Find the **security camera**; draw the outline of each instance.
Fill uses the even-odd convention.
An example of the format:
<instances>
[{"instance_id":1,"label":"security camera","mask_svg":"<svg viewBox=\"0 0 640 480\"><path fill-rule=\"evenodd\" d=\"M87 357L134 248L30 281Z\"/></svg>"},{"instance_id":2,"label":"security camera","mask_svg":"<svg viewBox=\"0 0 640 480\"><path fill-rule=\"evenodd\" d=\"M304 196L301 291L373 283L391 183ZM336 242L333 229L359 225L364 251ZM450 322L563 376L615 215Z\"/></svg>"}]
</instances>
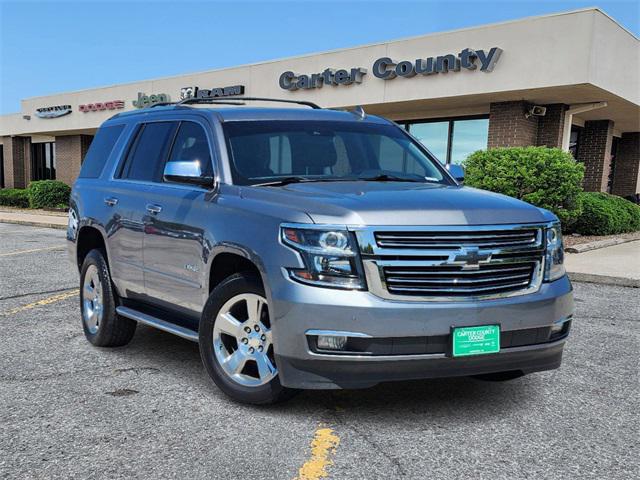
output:
<instances>
[{"instance_id":1,"label":"security camera","mask_svg":"<svg viewBox=\"0 0 640 480\"><path fill-rule=\"evenodd\" d=\"M534 105L535 106L531 106L525 115L526 119L532 116L545 116L546 112L546 107L542 106Z\"/></svg>"}]
</instances>

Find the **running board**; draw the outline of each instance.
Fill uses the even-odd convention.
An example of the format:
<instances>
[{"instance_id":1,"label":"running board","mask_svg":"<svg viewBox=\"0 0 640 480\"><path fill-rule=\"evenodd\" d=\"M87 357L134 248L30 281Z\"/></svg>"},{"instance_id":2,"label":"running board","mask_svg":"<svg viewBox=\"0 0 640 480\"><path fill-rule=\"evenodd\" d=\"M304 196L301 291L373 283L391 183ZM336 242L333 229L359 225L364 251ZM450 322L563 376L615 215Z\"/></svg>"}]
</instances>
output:
<instances>
[{"instance_id":1,"label":"running board","mask_svg":"<svg viewBox=\"0 0 640 480\"><path fill-rule=\"evenodd\" d=\"M195 342L199 342L199 337L197 332L187 328L173 324L169 322L124 306L119 306L115 309L118 314L141 323L158 329L178 336L185 339Z\"/></svg>"}]
</instances>

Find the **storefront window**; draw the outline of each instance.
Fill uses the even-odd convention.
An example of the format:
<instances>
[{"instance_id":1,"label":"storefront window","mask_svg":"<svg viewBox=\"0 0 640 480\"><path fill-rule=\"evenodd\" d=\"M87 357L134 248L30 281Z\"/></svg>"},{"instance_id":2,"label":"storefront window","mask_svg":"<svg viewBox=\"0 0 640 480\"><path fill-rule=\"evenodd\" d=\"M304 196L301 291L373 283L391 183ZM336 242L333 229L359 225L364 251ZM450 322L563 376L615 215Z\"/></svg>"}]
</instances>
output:
<instances>
[{"instance_id":1,"label":"storefront window","mask_svg":"<svg viewBox=\"0 0 640 480\"><path fill-rule=\"evenodd\" d=\"M55 146L55 142L47 142L45 143L35 143L31 145L31 180L56 180L56 169Z\"/></svg>"},{"instance_id":2,"label":"storefront window","mask_svg":"<svg viewBox=\"0 0 640 480\"><path fill-rule=\"evenodd\" d=\"M407 126L411 134L430 150L440 162L445 163L447 159L449 127L449 121L443 122L435 122L408 124Z\"/></svg>"},{"instance_id":3,"label":"storefront window","mask_svg":"<svg viewBox=\"0 0 640 480\"><path fill-rule=\"evenodd\" d=\"M570 134L569 147L569 152L573 155L574 159L578 159L578 151L580 140L580 136L582 128L576 125L572 125Z\"/></svg>"},{"instance_id":4,"label":"storefront window","mask_svg":"<svg viewBox=\"0 0 640 480\"><path fill-rule=\"evenodd\" d=\"M453 130L451 150L449 163L461 164L469 155L478 150L482 150L487 148L488 134L488 119L474 119L468 120L453 121Z\"/></svg>"},{"instance_id":5,"label":"storefront window","mask_svg":"<svg viewBox=\"0 0 640 480\"><path fill-rule=\"evenodd\" d=\"M473 152L487 148L488 136L488 118L452 119L434 121L406 122L405 127L443 163L453 163L460 164Z\"/></svg>"},{"instance_id":6,"label":"storefront window","mask_svg":"<svg viewBox=\"0 0 640 480\"><path fill-rule=\"evenodd\" d=\"M4 168L3 149L3 145L0 145L0 188L4 188L5 187L4 178Z\"/></svg>"}]
</instances>

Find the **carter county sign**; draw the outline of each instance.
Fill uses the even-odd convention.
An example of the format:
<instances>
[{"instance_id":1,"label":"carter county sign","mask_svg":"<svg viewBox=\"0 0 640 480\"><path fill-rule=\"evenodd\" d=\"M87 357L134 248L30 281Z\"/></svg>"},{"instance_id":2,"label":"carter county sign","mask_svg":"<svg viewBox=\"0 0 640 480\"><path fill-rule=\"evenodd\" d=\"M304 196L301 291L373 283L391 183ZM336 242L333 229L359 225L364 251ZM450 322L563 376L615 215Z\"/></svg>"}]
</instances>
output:
<instances>
[{"instance_id":1,"label":"carter county sign","mask_svg":"<svg viewBox=\"0 0 640 480\"><path fill-rule=\"evenodd\" d=\"M40 118L55 118L63 116L72 113L72 105L59 105L57 106L45 107L37 108L35 115Z\"/></svg>"},{"instance_id":2,"label":"carter county sign","mask_svg":"<svg viewBox=\"0 0 640 480\"><path fill-rule=\"evenodd\" d=\"M492 72L502 52L499 47L494 47L487 51L465 48L457 54L451 53L434 57L421 58L413 60L407 60L395 61L388 57L381 57L372 64L372 72L375 77L385 80L391 80L398 77L410 78L419 75L445 74L449 72L457 72L462 69L471 70L478 70L487 73ZM322 73L304 74L296 74L291 71L284 72L280 75L279 84L282 89L289 90L320 88L324 85L348 85L363 82L363 76L367 73L366 69L359 67L357 68L335 70L327 68Z\"/></svg>"}]
</instances>

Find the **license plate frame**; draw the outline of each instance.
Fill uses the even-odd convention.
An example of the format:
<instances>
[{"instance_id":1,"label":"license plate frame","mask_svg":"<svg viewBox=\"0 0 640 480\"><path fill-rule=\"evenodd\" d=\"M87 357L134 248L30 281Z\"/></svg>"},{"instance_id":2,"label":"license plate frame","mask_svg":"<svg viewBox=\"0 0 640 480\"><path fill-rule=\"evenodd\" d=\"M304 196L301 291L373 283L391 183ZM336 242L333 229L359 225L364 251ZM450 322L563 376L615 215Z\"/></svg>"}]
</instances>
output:
<instances>
[{"instance_id":1,"label":"license plate frame","mask_svg":"<svg viewBox=\"0 0 640 480\"><path fill-rule=\"evenodd\" d=\"M499 324L491 324L489 325L468 326L460 327L451 327L450 342L451 350L451 356L455 358L477 356L499 353L501 348L500 343L500 339L501 329Z\"/></svg>"}]
</instances>

